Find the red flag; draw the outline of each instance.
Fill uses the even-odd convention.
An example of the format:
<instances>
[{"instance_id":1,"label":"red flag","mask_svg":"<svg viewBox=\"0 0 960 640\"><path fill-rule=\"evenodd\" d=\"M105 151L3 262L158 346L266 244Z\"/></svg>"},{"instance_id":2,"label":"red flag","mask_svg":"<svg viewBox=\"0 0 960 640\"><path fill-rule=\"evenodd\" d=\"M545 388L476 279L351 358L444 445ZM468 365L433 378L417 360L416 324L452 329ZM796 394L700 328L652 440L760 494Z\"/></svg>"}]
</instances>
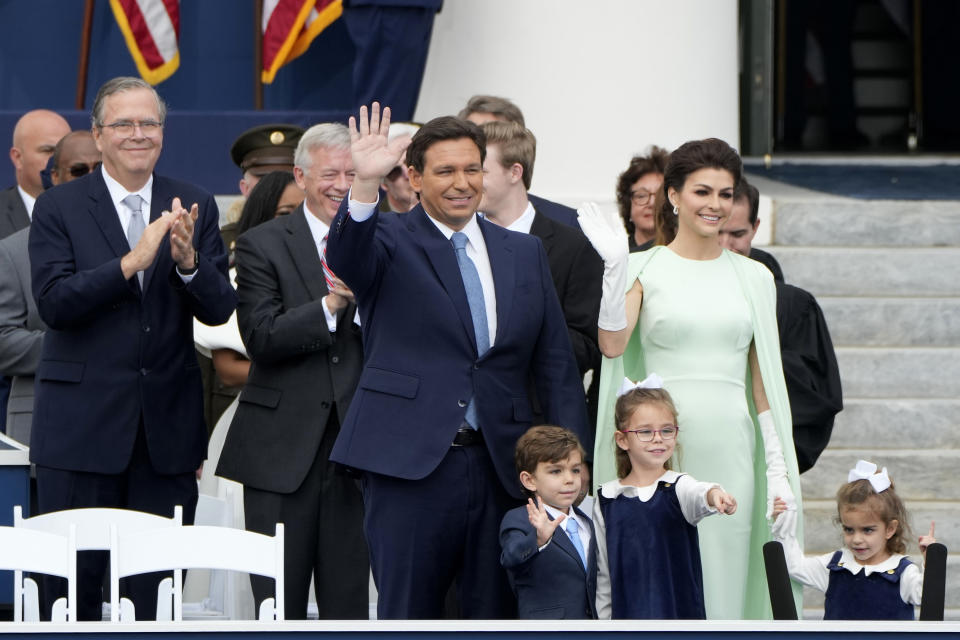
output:
<instances>
[{"instance_id":1,"label":"red flag","mask_svg":"<svg viewBox=\"0 0 960 640\"><path fill-rule=\"evenodd\" d=\"M324 29L342 14L342 0L264 0L261 28L263 36L262 55L263 59L262 74L262 83L269 84L273 81L278 69L306 51L314 38Z\"/></svg>"},{"instance_id":2,"label":"red flag","mask_svg":"<svg viewBox=\"0 0 960 640\"><path fill-rule=\"evenodd\" d=\"M110 0L110 5L139 72L142 78L152 84L158 84L174 73L179 65L178 39L179 35L179 0Z\"/></svg>"}]
</instances>

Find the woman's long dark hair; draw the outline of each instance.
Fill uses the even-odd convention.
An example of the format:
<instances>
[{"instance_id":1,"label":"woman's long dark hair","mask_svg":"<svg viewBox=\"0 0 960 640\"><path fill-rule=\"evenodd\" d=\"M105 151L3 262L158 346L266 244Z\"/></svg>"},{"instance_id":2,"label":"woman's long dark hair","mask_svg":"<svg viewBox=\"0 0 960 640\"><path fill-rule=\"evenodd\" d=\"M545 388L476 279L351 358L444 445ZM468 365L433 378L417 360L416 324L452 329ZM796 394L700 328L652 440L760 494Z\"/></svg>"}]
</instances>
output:
<instances>
[{"instance_id":1,"label":"woman's long dark hair","mask_svg":"<svg viewBox=\"0 0 960 640\"><path fill-rule=\"evenodd\" d=\"M237 234L239 235L252 228L275 217L277 205L284 191L289 184L294 181L294 175L287 171L273 171L262 177L249 194L242 210L238 225Z\"/></svg>"},{"instance_id":2,"label":"woman's long dark hair","mask_svg":"<svg viewBox=\"0 0 960 640\"><path fill-rule=\"evenodd\" d=\"M724 141L716 138L709 138L704 140L688 141L671 153L669 162L664 173L662 204L656 212L655 227L656 232L655 245L666 245L673 241L677 232L677 217L673 213L673 206L666 195L671 186L677 191L681 191L689 175L701 169L708 168L726 170L733 176L735 189L739 183L743 172L741 159L737 152Z\"/></svg>"}]
</instances>

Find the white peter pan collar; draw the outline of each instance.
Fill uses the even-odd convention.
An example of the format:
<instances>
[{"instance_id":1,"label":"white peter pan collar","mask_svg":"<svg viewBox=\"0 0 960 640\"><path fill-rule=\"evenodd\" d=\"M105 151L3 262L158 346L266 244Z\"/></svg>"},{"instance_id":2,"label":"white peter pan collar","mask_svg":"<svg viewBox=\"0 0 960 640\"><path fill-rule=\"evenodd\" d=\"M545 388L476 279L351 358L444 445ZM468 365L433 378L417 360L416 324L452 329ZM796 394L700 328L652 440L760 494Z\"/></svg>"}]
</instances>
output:
<instances>
[{"instance_id":1,"label":"white peter pan collar","mask_svg":"<svg viewBox=\"0 0 960 640\"><path fill-rule=\"evenodd\" d=\"M883 572L893 573L898 567L900 562L905 556L901 554L892 554L889 558L878 564L866 565L862 565L858 563L852 551L846 548L841 550L841 556L837 565L847 570L856 576L862 569L866 577L875 572ZM829 554L827 561L828 565L833 554Z\"/></svg>"},{"instance_id":2,"label":"white peter pan collar","mask_svg":"<svg viewBox=\"0 0 960 640\"><path fill-rule=\"evenodd\" d=\"M652 496L660 482L675 483L681 474L675 471L667 470L653 483L644 487L622 484L620 479L611 480L601 485L600 492L605 498L611 499L615 499L621 495L631 498L638 498L644 501L649 500Z\"/></svg>"}]
</instances>

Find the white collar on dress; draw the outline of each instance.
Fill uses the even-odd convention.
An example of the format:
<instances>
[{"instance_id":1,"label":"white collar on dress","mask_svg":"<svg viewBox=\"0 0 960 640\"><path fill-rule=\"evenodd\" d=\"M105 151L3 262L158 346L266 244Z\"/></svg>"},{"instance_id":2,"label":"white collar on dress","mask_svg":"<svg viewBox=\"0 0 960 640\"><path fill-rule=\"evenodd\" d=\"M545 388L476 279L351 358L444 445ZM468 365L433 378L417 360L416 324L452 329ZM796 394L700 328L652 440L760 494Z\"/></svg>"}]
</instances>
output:
<instances>
[{"instance_id":1,"label":"white collar on dress","mask_svg":"<svg viewBox=\"0 0 960 640\"><path fill-rule=\"evenodd\" d=\"M650 488L654 488L659 482L675 483L681 474L675 471L669 470L665 470L663 474L653 483L645 487L640 487L622 484L620 479L609 481L601 485L600 492L605 498L614 499L622 494L632 498L640 497L643 493L650 493Z\"/></svg>"},{"instance_id":2,"label":"white collar on dress","mask_svg":"<svg viewBox=\"0 0 960 640\"><path fill-rule=\"evenodd\" d=\"M868 576L875 572L893 572L898 566L901 560L905 556L901 554L893 554L887 559L881 563L870 565L862 565L858 563L852 552L847 548L841 549L841 556L838 565L848 570L855 575L859 573L862 568L864 571L864 575Z\"/></svg>"}]
</instances>

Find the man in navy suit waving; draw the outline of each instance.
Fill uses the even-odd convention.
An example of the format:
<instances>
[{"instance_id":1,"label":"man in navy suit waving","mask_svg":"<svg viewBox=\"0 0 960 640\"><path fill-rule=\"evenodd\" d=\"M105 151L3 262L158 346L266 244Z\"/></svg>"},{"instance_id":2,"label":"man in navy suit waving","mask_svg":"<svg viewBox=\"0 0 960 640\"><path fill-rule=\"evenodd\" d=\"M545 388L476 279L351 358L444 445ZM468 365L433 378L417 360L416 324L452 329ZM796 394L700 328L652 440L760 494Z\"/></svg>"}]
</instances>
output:
<instances>
[{"instance_id":1,"label":"man in navy suit waving","mask_svg":"<svg viewBox=\"0 0 960 640\"><path fill-rule=\"evenodd\" d=\"M79 179L44 192L36 202L29 240L32 286L40 317L48 327L36 376L35 405L30 451L37 470L39 509L44 512L81 507L122 507L171 516L175 505L183 505L185 522L191 523L197 501L196 472L206 454L200 373L193 346L192 319L214 325L226 322L236 305L236 295L226 276L227 256L218 231L218 210L212 196L191 185L153 174L162 147L165 107L154 89L140 78L114 78L100 88L92 111L92 133L102 156L102 167ZM80 619L99 619L104 558L78 562ZM156 579L131 580L131 592L139 619L149 619L156 605Z\"/></svg>"},{"instance_id":2,"label":"man in navy suit waving","mask_svg":"<svg viewBox=\"0 0 960 640\"><path fill-rule=\"evenodd\" d=\"M544 250L538 238L500 228L476 216L483 186L484 135L477 125L451 117L437 118L418 130L407 150L410 180L422 203L406 214L378 213L376 207L380 180L398 161L407 144L400 139L388 144L389 111L374 103L369 118L363 106L358 123L351 117L352 154L356 175L350 196L341 205L326 247L329 266L357 295L366 357L356 393L330 458L362 472L366 533L379 594L378 615L382 618L442 618L444 597L452 582L457 584L464 618L500 618L514 615L515 605L499 561L498 524L505 511L521 502L522 493L511 462L516 441L530 426L532 412L526 384L532 372L547 421L567 426L588 442L582 387Z\"/></svg>"}]
</instances>

